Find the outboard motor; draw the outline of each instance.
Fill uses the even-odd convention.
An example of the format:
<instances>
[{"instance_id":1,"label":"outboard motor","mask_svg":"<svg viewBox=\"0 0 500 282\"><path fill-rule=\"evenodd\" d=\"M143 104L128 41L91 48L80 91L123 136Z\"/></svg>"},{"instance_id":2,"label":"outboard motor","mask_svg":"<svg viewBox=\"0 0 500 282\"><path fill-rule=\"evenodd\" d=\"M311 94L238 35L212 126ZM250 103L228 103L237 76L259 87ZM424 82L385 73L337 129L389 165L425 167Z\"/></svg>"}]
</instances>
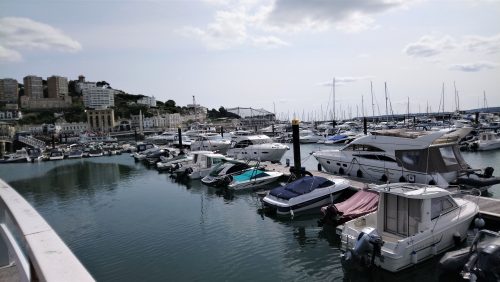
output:
<instances>
[{"instance_id":1,"label":"outboard motor","mask_svg":"<svg viewBox=\"0 0 500 282\"><path fill-rule=\"evenodd\" d=\"M334 204L331 204L327 206L322 219L318 220L318 227L322 227L325 224L333 226L337 226L339 221L343 214L343 212L338 211L338 210Z\"/></svg>"},{"instance_id":2,"label":"outboard motor","mask_svg":"<svg viewBox=\"0 0 500 282\"><path fill-rule=\"evenodd\" d=\"M484 170L484 172L483 177L485 178L489 178L493 176L494 168L492 167L486 167Z\"/></svg>"},{"instance_id":3,"label":"outboard motor","mask_svg":"<svg viewBox=\"0 0 500 282\"><path fill-rule=\"evenodd\" d=\"M373 266L374 265L375 256L380 256L383 243L381 236L377 233L375 228L371 227L365 227L360 234L359 234L353 249L348 251L341 256L341 262L343 266L346 270L364 270Z\"/></svg>"},{"instance_id":4,"label":"outboard motor","mask_svg":"<svg viewBox=\"0 0 500 282\"><path fill-rule=\"evenodd\" d=\"M476 256L472 255L469 260L466 264L464 268L463 276L466 280L469 277L473 277L477 278L477 281L500 281L500 239L497 239L486 245L477 252Z\"/></svg>"}]
</instances>

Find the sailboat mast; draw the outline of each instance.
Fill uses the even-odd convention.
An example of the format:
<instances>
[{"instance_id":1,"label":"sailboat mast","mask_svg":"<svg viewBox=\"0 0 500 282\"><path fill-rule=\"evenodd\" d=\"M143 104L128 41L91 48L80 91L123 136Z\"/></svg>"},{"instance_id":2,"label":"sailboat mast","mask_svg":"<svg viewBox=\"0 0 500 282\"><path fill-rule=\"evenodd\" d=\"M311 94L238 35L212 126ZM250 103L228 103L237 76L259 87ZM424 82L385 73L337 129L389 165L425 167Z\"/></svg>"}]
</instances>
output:
<instances>
[{"instance_id":1,"label":"sailboat mast","mask_svg":"<svg viewBox=\"0 0 500 282\"><path fill-rule=\"evenodd\" d=\"M372 108L372 122L374 119L374 103L373 90L372 81L370 81L371 92Z\"/></svg>"},{"instance_id":2,"label":"sailboat mast","mask_svg":"<svg viewBox=\"0 0 500 282\"><path fill-rule=\"evenodd\" d=\"M336 111L335 106L336 108L335 101L335 77L333 77L333 81L332 85L333 89L333 103L332 101L333 105L333 120L336 120Z\"/></svg>"},{"instance_id":3,"label":"sailboat mast","mask_svg":"<svg viewBox=\"0 0 500 282\"><path fill-rule=\"evenodd\" d=\"M386 120L388 123L388 103L387 90L387 86L386 82L384 82L385 90L385 99L386 115Z\"/></svg>"}]
</instances>

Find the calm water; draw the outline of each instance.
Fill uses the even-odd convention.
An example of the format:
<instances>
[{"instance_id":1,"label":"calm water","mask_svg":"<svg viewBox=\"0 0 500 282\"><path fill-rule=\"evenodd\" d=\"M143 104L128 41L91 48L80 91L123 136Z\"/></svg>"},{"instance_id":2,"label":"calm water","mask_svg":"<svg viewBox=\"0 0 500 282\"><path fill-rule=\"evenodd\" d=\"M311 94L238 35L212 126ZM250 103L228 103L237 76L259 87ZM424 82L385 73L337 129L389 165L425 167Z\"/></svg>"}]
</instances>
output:
<instances>
[{"instance_id":1,"label":"calm water","mask_svg":"<svg viewBox=\"0 0 500 282\"><path fill-rule=\"evenodd\" d=\"M125 154L120 156L50 162L35 164L12 164L0 166L0 177L6 180L40 212L98 281L232 281L236 280L249 281L342 281L344 276L340 265L338 244L332 230L324 230L316 226L317 216L293 220L279 220L259 215L260 202L256 195L251 193L225 194L194 181L187 186L173 182L168 176L146 168ZM434 264L430 262L397 276L378 272L369 281L398 281L402 279L410 281L435 281L432 275ZM482 166L489 165L494 166L498 176L500 156L498 152L464 154L469 163ZM316 168L316 160L308 152L319 149L317 145L303 146L304 165L310 168ZM499 189L493 188L492 195L500 195ZM290 150L284 158L293 160ZM362 276L355 280L369 280Z\"/></svg>"}]
</instances>

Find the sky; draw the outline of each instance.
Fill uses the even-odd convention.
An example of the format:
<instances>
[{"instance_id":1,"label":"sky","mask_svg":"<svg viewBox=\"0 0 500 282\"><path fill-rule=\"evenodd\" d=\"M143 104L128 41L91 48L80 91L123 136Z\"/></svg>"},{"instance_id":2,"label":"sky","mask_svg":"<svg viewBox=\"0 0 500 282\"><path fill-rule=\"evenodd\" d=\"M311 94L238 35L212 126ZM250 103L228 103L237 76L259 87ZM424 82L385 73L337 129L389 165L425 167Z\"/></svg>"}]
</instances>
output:
<instances>
[{"instance_id":1,"label":"sky","mask_svg":"<svg viewBox=\"0 0 500 282\"><path fill-rule=\"evenodd\" d=\"M394 113L434 111L444 104L445 112L457 109L455 90L458 95L460 109L470 109L484 106L500 106L500 1L484 0L242 0L165 1L97 0L18 1L1 0L0 5L0 78L15 78L21 83L24 76L31 74L41 76L61 75L73 80L82 74L90 81L108 81L113 88L136 94L152 96L161 101L172 99L182 106L191 103L194 95L197 103L208 108L254 107L266 109L285 119L320 120L331 117L335 92L335 114L337 118L385 113L385 92Z\"/></svg>"}]
</instances>

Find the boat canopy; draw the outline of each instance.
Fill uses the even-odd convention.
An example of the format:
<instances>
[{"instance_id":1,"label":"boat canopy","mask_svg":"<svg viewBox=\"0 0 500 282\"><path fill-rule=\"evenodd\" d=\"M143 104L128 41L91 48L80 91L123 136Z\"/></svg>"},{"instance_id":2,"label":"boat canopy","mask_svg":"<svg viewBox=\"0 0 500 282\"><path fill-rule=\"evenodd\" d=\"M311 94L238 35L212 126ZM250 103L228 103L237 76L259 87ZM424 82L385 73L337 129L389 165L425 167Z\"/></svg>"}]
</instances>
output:
<instances>
[{"instance_id":1,"label":"boat canopy","mask_svg":"<svg viewBox=\"0 0 500 282\"><path fill-rule=\"evenodd\" d=\"M264 171L257 169L250 169L241 174L233 176L233 179L236 181L241 182L268 176L268 174Z\"/></svg>"},{"instance_id":2,"label":"boat canopy","mask_svg":"<svg viewBox=\"0 0 500 282\"><path fill-rule=\"evenodd\" d=\"M318 188L322 188L330 186L335 184L333 182L325 178L317 176L307 176L305 177L290 183L282 187L275 188L270 191L270 195L283 199L288 200L295 197L308 193Z\"/></svg>"},{"instance_id":3,"label":"boat canopy","mask_svg":"<svg viewBox=\"0 0 500 282\"><path fill-rule=\"evenodd\" d=\"M340 203L334 204L338 211L343 213L343 219L342 223L350 220L367 214L376 211L378 206L379 197L379 193L375 191L369 190L360 190L348 199Z\"/></svg>"}]
</instances>

